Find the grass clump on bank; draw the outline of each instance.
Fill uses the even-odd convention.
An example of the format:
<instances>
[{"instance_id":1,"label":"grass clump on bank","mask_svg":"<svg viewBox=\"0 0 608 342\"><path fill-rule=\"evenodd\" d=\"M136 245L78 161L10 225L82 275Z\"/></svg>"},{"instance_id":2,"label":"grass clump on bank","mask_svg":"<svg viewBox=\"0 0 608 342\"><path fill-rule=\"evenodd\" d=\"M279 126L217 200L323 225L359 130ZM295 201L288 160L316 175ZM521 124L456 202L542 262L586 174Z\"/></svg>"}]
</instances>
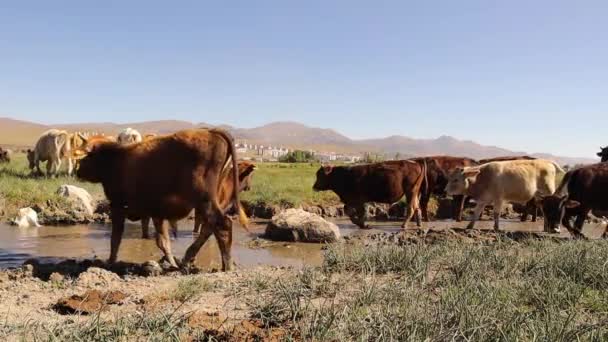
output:
<instances>
[{"instance_id":1,"label":"grass clump on bank","mask_svg":"<svg viewBox=\"0 0 608 342\"><path fill-rule=\"evenodd\" d=\"M475 341L498 340L544 340L548 341L601 340L608 338L608 277L606 273L608 246L604 241L580 241L564 243L545 241L500 241L489 245L477 245L448 242L430 245L331 246L327 252L324 265L320 268L308 270L290 279L279 279L269 282L272 286L257 291L251 304L254 317L262 320L269 326L287 326L297 335L314 340L462 340Z\"/></svg>"}]
</instances>

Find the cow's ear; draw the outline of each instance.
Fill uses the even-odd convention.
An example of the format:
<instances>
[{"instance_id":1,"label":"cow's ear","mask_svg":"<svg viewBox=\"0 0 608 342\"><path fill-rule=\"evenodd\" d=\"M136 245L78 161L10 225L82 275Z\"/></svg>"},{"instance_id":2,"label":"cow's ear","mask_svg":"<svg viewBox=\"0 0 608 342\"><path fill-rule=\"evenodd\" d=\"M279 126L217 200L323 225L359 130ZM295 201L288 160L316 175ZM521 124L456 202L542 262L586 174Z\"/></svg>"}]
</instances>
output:
<instances>
[{"instance_id":1,"label":"cow's ear","mask_svg":"<svg viewBox=\"0 0 608 342\"><path fill-rule=\"evenodd\" d=\"M480 170L478 169L467 169L469 170L464 170L464 176L468 178L477 176L480 172Z\"/></svg>"},{"instance_id":2,"label":"cow's ear","mask_svg":"<svg viewBox=\"0 0 608 342\"><path fill-rule=\"evenodd\" d=\"M567 200L564 205L565 205L565 207L570 209L575 208L579 206L580 206L580 202L573 200Z\"/></svg>"},{"instance_id":3,"label":"cow's ear","mask_svg":"<svg viewBox=\"0 0 608 342\"><path fill-rule=\"evenodd\" d=\"M323 166L323 168L325 175L329 175L333 170L333 166L331 165L327 165Z\"/></svg>"}]
</instances>

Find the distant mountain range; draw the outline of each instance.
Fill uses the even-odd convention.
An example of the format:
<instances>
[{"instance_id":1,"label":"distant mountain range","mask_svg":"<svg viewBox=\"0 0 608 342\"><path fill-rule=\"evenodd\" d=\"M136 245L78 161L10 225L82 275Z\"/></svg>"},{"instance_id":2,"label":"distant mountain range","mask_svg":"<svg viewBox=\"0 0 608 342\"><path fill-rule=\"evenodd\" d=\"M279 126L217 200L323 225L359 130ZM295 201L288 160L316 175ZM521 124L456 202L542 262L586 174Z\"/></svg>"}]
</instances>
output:
<instances>
[{"instance_id":1,"label":"distant mountain range","mask_svg":"<svg viewBox=\"0 0 608 342\"><path fill-rule=\"evenodd\" d=\"M442 155L463 156L479 159L500 156L523 155L528 153L520 151L513 151L494 146L485 146L469 140L461 140L448 136L441 136L435 139L415 139L403 136L393 136L376 139L354 140L339 133L332 129L315 128L294 122L274 122L262 126L248 129L228 126L219 126L231 132L235 138L246 140L251 143L283 146L291 148L310 149L321 151L331 151L339 153L372 153L399 154L403 157L430 155ZM0 145L17 146L32 146L41 133L50 128L60 128L72 131L95 131L111 135L117 135L123 128L130 127L144 133L164 134L191 128L213 126L203 123L193 123L184 121L172 120L152 121L122 124L108 123L93 123L46 125L7 118L0 118ZM530 154L536 157L555 160L561 164L574 164L599 162L595 159L557 156L549 154Z\"/></svg>"}]
</instances>

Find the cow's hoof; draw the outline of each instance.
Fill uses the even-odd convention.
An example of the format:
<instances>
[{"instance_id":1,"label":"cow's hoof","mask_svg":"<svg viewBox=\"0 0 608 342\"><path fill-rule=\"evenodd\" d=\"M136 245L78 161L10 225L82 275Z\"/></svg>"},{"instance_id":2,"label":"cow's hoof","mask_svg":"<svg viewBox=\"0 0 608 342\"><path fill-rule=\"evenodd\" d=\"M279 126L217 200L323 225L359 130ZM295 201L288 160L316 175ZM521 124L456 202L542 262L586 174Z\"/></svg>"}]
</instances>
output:
<instances>
[{"instance_id":1,"label":"cow's hoof","mask_svg":"<svg viewBox=\"0 0 608 342\"><path fill-rule=\"evenodd\" d=\"M466 226L466 229L473 229L474 228L474 224L470 223Z\"/></svg>"}]
</instances>

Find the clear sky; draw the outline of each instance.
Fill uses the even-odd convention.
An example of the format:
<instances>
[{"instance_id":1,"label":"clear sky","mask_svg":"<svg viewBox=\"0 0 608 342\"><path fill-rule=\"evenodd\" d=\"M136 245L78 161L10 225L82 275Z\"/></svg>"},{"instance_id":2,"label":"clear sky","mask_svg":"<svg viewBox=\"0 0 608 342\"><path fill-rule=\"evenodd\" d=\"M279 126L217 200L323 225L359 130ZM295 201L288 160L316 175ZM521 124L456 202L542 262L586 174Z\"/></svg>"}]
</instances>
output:
<instances>
[{"instance_id":1,"label":"clear sky","mask_svg":"<svg viewBox=\"0 0 608 342\"><path fill-rule=\"evenodd\" d=\"M283 119L334 129L353 138L381 137L396 134L428 139L444 135L529 152L549 152L560 155L594 157L599 145L608 145L606 126L608 122L608 1L513 0L443 1L313 1L105 1L17 1L0 3L0 115L46 123L103 121L126 122L175 118L194 122L223 123L248 128Z\"/></svg>"}]
</instances>

